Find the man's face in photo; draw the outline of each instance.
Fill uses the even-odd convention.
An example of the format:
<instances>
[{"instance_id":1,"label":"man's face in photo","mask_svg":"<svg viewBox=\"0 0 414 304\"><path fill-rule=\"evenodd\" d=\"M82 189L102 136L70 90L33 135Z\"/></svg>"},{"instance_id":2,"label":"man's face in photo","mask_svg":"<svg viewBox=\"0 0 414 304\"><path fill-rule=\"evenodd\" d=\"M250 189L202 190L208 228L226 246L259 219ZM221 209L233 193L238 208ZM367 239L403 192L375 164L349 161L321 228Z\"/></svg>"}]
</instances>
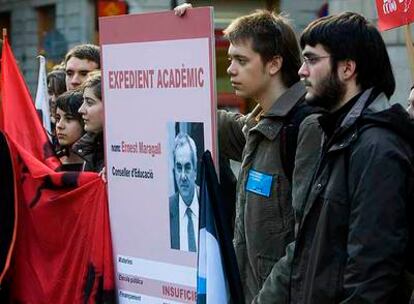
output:
<instances>
[{"instance_id":1,"label":"man's face in photo","mask_svg":"<svg viewBox=\"0 0 414 304\"><path fill-rule=\"evenodd\" d=\"M66 77L65 79L67 90L72 90L78 87L86 80L88 73L97 69L98 69L98 65L96 62L85 59L80 59L76 57L72 57L67 61L65 69Z\"/></svg>"},{"instance_id":2,"label":"man's face in photo","mask_svg":"<svg viewBox=\"0 0 414 304\"><path fill-rule=\"evenodd\" d=\"M318 43L315 47L308 46L307 44L302 53L304 58L304 61L298 73L302 81L306 87L307 92L305 98L308 104L322 107L328 110L335 109L345 93L345 84L339 80L336 68L335 71L332 66L329 53Z\"/></svg>"},{"instance_id":3,"label":"man's face in photo","mask_svg":"<svg viewBox=\"0 0 414 304\"><path fill-rule=\"evenodd\" d=\"M192 159L192 153L189 144L184 144L186 145L176 147L174 168L175 178L180 194L183 200L188 204L190 204L194 197L196 174L196 169L193 164Z\"/></svg>"},{"instance_id":4,"label":"man's face in photo","mask_svg":"<svg viewBox=\"0 0 414 304\"><path fill-rule=\"evenodd\" d=\"M237 96L244 98L251 98L260 99L261 95L265 92L270 84L271 78L267 71L268 65L263 63L260 54L253 50L251 40L247 40L245 41L240 41L236 44L231 43L228 50L229 65L227 72L230 77L231 84Z\"/></svg>"}]
</instances>

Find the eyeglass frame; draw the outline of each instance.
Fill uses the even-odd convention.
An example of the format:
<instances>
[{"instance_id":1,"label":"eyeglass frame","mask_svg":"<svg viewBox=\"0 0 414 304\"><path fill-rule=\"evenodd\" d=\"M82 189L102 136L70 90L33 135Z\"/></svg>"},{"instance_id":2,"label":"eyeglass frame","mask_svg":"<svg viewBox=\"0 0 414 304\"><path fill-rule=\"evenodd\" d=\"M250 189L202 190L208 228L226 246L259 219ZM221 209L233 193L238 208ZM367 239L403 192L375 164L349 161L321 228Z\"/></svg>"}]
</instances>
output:
<instances>
[{"instance_id":1,"label":"eyeglass frame","mask_svg":"<svg viewBox=\"0 0 414 304\"><path fill-rule=\"evenodd\" d=\"M307 67L316 65L321 59L333 57L330 55L324 55L322 56L313 56L309 57L305 56L302 56L303 62Z\"/></svg>"}]
</instances>

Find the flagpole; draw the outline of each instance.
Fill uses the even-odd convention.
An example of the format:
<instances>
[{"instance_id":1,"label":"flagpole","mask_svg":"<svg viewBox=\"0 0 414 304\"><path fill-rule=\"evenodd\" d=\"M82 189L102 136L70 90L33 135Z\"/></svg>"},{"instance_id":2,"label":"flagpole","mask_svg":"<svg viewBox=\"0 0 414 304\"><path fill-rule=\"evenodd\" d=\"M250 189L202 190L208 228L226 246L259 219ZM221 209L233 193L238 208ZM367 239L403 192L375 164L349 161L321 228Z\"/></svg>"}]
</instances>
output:
<instances>
[{"instance_id":1,"label":"flagpole","mask_svg":"<svg viewBox=\"0 0 414 304\"><path fill-rule=\"evenodd\" d=\"M405 39L408 56L408 58L410 65L410 72L412 81L414 82L414 49L412 37L411 32L410 24L408 24L404 26L405 35Z\"/></svg>"}]
</instances>

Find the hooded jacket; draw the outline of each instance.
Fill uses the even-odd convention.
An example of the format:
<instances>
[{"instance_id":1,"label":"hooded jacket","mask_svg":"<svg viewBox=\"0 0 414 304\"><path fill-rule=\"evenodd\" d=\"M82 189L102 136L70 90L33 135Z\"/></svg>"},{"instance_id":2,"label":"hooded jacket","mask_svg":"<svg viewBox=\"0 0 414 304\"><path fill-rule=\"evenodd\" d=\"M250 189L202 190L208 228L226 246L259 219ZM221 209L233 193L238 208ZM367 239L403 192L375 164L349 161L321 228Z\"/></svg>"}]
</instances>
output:
<instances>
[{"instance_id":1,"label":"hooded jacket","mask_svg":"<svg viewBox=\"0 0 414 304\"><path fill-rule=\"evenodd\" d=\"M296 224L296 240L288 248L286 257L282 258L276 267L279 271L265 282L264 286L273 286L273 289L265 289L256 299L256 303L293 303L297 304L356 303L408 303L410 292L404 286L406 270L412 270L413 244L412 206L413 198L414 123L400 105L390 105L384 94L379 94L372 90L367 90L359 98L330 137L323 137L319 162L310 169L315 172L307 187L293 187ZM308 139L313 137L307 133Z\"/></svg>"}]
</instances>

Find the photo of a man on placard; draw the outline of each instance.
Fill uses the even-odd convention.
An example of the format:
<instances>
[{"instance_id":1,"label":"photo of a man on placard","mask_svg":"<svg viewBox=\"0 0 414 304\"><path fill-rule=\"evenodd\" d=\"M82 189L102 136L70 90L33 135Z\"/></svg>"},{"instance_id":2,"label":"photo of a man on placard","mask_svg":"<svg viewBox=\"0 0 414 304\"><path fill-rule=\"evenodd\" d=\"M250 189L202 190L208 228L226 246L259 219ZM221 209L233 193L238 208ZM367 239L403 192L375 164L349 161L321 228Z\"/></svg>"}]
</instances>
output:
<instances>
[{"instance_id":1,"label":"photo of a man on placard","mask_svg":"<svg viewBox=\"0 0 414 304\"><path fill-rule=\"evenodd\" d=\"M198 234L199 198L199 187L196 183L198 162L197 146L195 140L186 132L178 128L178 134L174 137L174 142L171 148L172 152L174 186L175 192L169 198L170 226L171 248L186 251L197 252ZM188 127L182 129L198 129L196 128L191 128L191 123L186 123ZM177 122L176 126L180 126Z\"/></svg>"}]
</instances>

